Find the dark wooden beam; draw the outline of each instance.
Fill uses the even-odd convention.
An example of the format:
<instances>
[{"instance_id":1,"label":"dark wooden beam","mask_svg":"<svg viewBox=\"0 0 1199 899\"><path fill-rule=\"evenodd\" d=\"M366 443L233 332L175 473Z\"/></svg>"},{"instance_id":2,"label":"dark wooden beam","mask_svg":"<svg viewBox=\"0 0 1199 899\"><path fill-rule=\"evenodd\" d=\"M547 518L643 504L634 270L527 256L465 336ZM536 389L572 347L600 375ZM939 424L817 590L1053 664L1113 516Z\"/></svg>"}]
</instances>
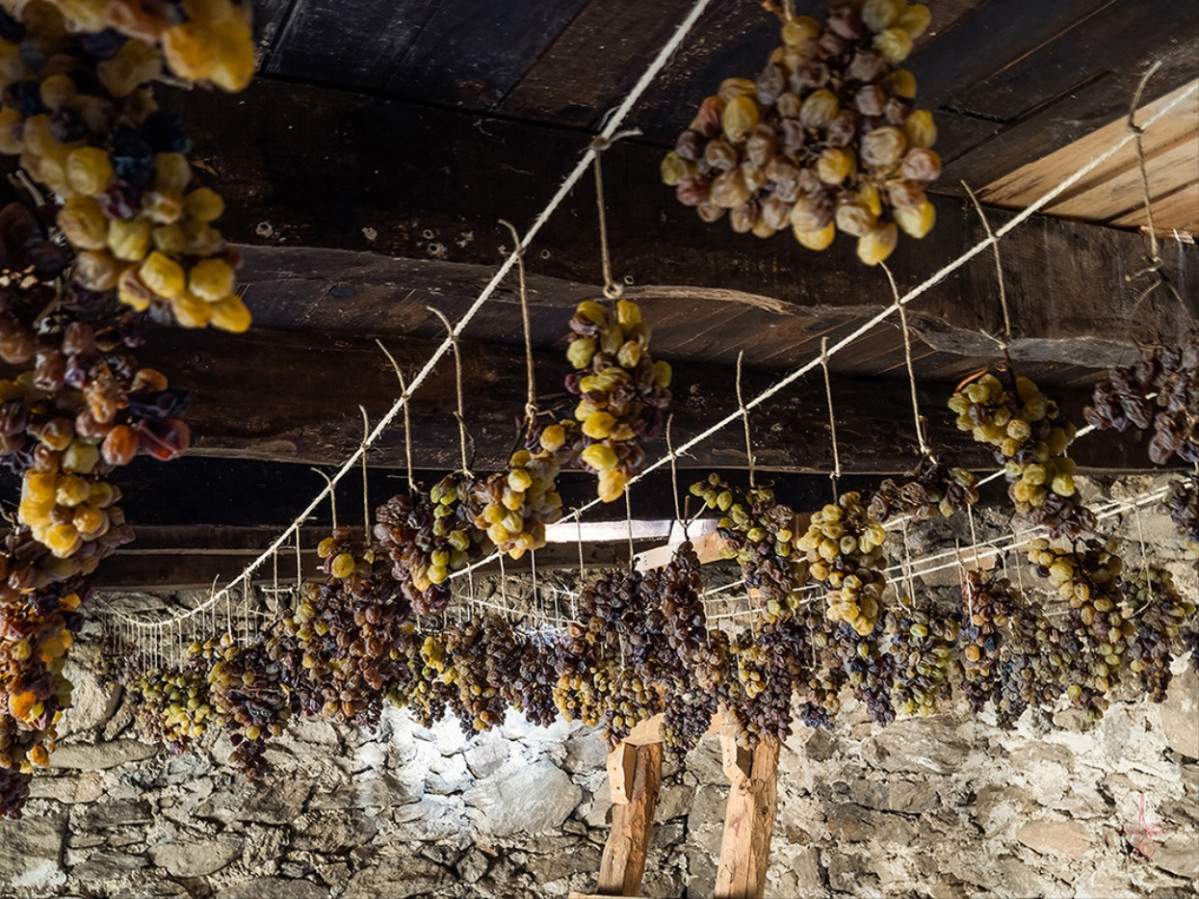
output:
<instances>
[{"instance_id":1,"label":"dark wooden beam","mask_svg":"<svg viewBox=\"0 0 1199 899\"><path fill-rule=\"evenodd\" d=\"M192 392L189 417L194 433L194 456L331 465L342 461L363 439L360 403L376 422L400 393L391 364L372 341L345 336L314 343L312 334L256 331L245 335L173 330L159 333L138 354L143 363L171 372L172 384ZM907 380L836 378L832 387L843 471L856 474L892 474L906 472L917 461ZM466 343L462 351L468 426L475 442L474 469L495 471L505 465L516 439L525 397L524 356L509 349ZM818 369L750 413L757 466L766 471L825 474L833 468L823 387ZM460 466L453 363L449 356L411 401L413 455L419 468L450 471ZM716 365L676 365L673 437L676 447L737 410L733 371ZM980 470L994 466L990 453L957 428L944 404L954 385L934 382L920 387L921 408L929 422L929 441L943 457ZM1103 434L1079 442L1071 453L1081 468L1093 471L1144 470L1150 468L1136 435ZM729 426L692 449L683 464L689 468L736 468L746 463L742 428ZM537 353L541 408L570 415L574 399L558 389L566 364L557 353ZM401 469L405 458L402 415L368 453L371 465ZM427 360L431 346L425 341L392 338L386 343L402 368L410 372ZM1065 390L1052 392L1075 421L1090 391ZM775 381L769 373L745 372L744 393L751 398ZM651 460L666 455L663 439L650 439L646 448Z\"/></svg>"},{"instance_id":2,"label":"dark wooden beam","mask_svg":"<svg viewBox=\"0 0 1199 899\"><path fill-rule=\"evenodd\" d=\"M439 327L426 309L434 304L452 318L463 312L492 273L509 238L497 219L528 224L587 145L587 135L571 129L537 125L265 79L234 100L202 92L164 93L164 102L183 112L196 139L198 160L230 202L222 225L233 239L255 246L306 248L286 256L247 255L246 282L260 321L271 327L320 327L430 333ZM689 353L733 355L745 348L755 367L786 367L789 347L819 347L819 338L891 303L883 274L857 263L852 242L839 241L826 253L810 253L783 234L766 241L703 223L657 181L661 147L624 140L604 155L611 240L616 271L639 285L662 330ZM1095 290L1094 283L1121 285L1145 251L1137 235L1036 216L1003 242L1006 271L1036 288L1011 291L1017 357L1025 338L1062 346L1055 359L1101 365L1131 345L1121 290ZM562 332L542 330L539 314L568 307L600 280L593 193L589 184L576 190L539 236L528 260L534 283L534 333L542 346ZM964 335L999 331L1001 321L990 260L982 255L913 304L913 319L924 332ZM922 241L902 240L890 263L901 287L913 286L985 236L976 216L953 199L940 199L937 228ZM510 291L485 306L468 331L479 339L520 341ZM1176 333L1187 315L1175 304L1160 304L1137 314L1140 332ZM1180 249L1176 278L1189 302L1195 303L1197 249ZM346 261L316 253L305 263L310 248L369 251L401 260L384 264L366 256ZM899 337L892 328L875 348L894 360ZM1075 338L1106 348L1100 359L1068 345ZM299 290L309 292L303 306L288 303ZM1011 214L996 211L991 220L1000 226Z\"/></svg>"}]
</instances>

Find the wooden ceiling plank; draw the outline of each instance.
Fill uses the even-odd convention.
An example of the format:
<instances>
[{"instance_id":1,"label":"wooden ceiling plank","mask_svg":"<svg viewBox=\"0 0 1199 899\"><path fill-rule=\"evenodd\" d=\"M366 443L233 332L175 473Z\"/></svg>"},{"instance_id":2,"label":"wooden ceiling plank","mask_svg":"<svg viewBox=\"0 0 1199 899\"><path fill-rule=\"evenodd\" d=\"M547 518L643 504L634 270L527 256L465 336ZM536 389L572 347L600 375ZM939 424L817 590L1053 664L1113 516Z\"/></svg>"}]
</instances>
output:
<instances>
[{"instance_id":1,"label":"wooden ceiling plank","mask_svg":"<svg viewBox=\"0 0 1199 899\"><path fill-rule=\"evenodd\" d=\"M386 95L481 110L491 109L507 94L575 16L588 0L557 0L553 3L474 3L467 12L459 3L442 3L432 12L402 58L388 69L383 87Z\"/></svg>"},{"instance_id":2,"label":"wooden ceiling plank","mask_svg":"<svg viewBox=\"0 0 1199 899\"><path fill-rule=\"evenodd\" d=\"M595 129L603 112L616 104L641 73L645 61L664 43L693 4L693 0L658 0L652 4L639 0L591 0L501 100L496 109L503 114L527 118L551 120L565 126Z\"/></svg>"},{"instance_id":3,"label":"wooden ceiling plank","mask_svg":"<svg viewBox=\"0 0 1199 899\"><path fill-rule=\"evenodd\" d=\"M1025 0L992 0L970 11L953 26L942 30L924 46L916 49L906 64L917 77L920 103L931 107L956 106L955 100L971 88L1004 71L1068 30L1082 17L1094 11L1097 0L1056 0L1052 3L1030 3ZM940 11L934 7L934 23Z\"/></svg>"},{"instance_id":4,"label":"wooden ceiling plank","mask_svg":"<svg viewBox=\"0 0 1199 899\"><path fill-rule=\"evenodd\" d=\"M1171 194L1155 199L1153 204L1154 222L1159 234L1168 236L1173 228L1189 233L1192 237L1199 236L1199 183L1190 183L1178 188ZM1110 224L1120 227L1142 228L1148 226L1148 217L1144 208L1138 208L1111 221ZM1178 223L1167 227L1165 222L1173 222Z\"/></svg>"},{"instance_id":5,"label":"wooden ceiling plank","mask_svg":"<svg viewBox=\"0 0 1199 899\"><path fill-rule=\"evenodd\" d=\"M1088 4L1065 29L990 77L955 95L952 104L953 108L969 113L1007 122L1019 120L1093 79L1097 73L1129 64L1139 66L1144 56L1152 53L1178 35L1178 29L1188 27L1189 21L1180 21L1176 5L1163 0L1103 0ZM1059 8L1060 4L1025 4L1021 12L1021 18L1045 16L1037 7ZM1199 28L1199 17L1192 20Z\"/></svg>"},{"instance_id":6,"label":"wooden ceiling plank","mask_svg":"<svg viewBox=\"0 0 1199 899\"><path fill-rule=\"evenodd\" d=\"M267 80L251 85L235 107L202 92L174 93L163 102L187 114L200 158L215 173L210 181L228 200L222 230L235 241L276 248L281 257L269 262L247 246L244 283L279 302L262 310L264 325L382 333L415 329L426 336L441 335L440 327L424 307L434 303L453 319L464 311L493 273L500 245L510 241L496 221L530 222L587 141L577 132ZM605 154L611 250L618 269L641 285L666 285L662 302L668 306L693 286L697 296L730 296L760 306L764 328L782 316L869 315L892 302L881 276L857 263L853 241L841 240L824 253L807 252L784 234L765 241L704 223L657 181L661 149L624 140ZM1138 241L1120 233L1035 217L1003 241L1008 266L1030 266L1029 280L1094 314L1085 322L1073 317L1070 333L1051 317L1016 323L1020 335L1057 339L1100 333L1119 335L1078 276L1080 270L1108 272L1117 281L1140 256ZM574 193L540 233L527 262L539 305L568 307L595 292L599 270L593 193L585 188ZM952 200L937 198L938 226L922 241L903 239L888 262L901 286L913 286L984 237L975 215ZM919 298L911 312L974 332L981 328L995 333L1001 318L990 287L991 266L980 257ZM304 323L281 324L291 307L279 297L315 292L323 301ZM489 319L508 335L515 333L510 304L505 318ZM485 314L512 301L511 283ZM326 248L370 251L341 259ZM325 266L341 267L339 275L321 280ZM491 334L472 322L471 335L491 339ZM542 337L560 341L560 329ZM1007 214L992 214L997 228ZM651 300L652 286L637 294Z\"/></svg>"},{"instance_id":7,"label":"wooden ceiling plank","mask_svg":"<svg viewBox=\"0 0 1199 899\"><path fill-rule=\"evenodd\" d=\"M1009 175L1031 161L1042 159L1112 122L1126 116L1129 102L1144 71L1144 60L1161 60L1162 66L1146 86L1145 101L1151 102L1194 80L1199 61L1194 42L1181 38L1183 23L1193 31L1199 28L1199 5L1189 5L1184 15L1195 18L1194 24L1180 22L1178 32L1163 44L1147 50L1141 60L1097 73L1089 82L1018 122L1002 129L994 137L944 166L938 189L953 192L962 179L972 185L992 184ZM1079 158L1078 166L1087 160Z\"/></svg>"},{"instance_id":8,"label":"wooden ceiling plank","mask_svg":"<svg viewBox=\"0 0 1199 899\"><path fill-rule=\"evenodd\" d=\"M262 72L311 82L375 92L385 89L389 76L419 36L423 27L442 5L438 0L393 0L385 3L345 2L341 0L296 0L285 25Z\"/></svg>"},{"instance_id":9,"label":"wooden ceiling plank","mask_svg":"<svg viewBox=\"0 0 1199 899\"><path fill-rule=\"evenodd\" d=\"M1091 221L1107 221L1125 214L1144 204L1144 189L1140 171L1134 159L1130 167L1101 184L1049 208L1050 214L1079 218ZM1191 183L1199 182L1199 133L1194 133L1186 140L1160 152L1146 162L1151 195L1155 199L1162 198ZM1176 220L1163 216L1161 225L1167 228L1180 223Z\"/></svg>"},{"instance_id":10,"label":"wooden ceiling plank","mask_svg":"<svg viewBox=\"0 0 1199 899\"><path fill-rule=\"evenodd\" d=\"M1097 156L1126 134L1127 113L1044 158L1030 161L1009 174L983 187L979 192L980 197L993 204L1017 208L1026 204L1057 184L1079 166L1078 160ZM1199 90L1147 130L1142 139L1147 159L1161 152L1193 137L1194 123L1199 117ZM1135 165L1135 151L1132 145L1127 145L1062 195L1067 198L1097 186L1116 174ZM1145 121L1198 83L1192 81L1151 103L1143 105L1137 112L1136 121Z\"/></svg>"}]
</instances>

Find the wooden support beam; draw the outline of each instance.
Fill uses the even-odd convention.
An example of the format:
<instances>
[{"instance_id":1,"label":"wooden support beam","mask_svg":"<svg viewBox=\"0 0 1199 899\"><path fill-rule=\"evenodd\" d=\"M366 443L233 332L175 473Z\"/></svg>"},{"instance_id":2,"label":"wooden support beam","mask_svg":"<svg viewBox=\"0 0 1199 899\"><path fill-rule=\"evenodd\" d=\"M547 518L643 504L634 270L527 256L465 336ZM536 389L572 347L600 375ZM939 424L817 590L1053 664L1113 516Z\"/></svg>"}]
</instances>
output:
<instances>
[{"instance_id":1,"label":"wooden support beam","mask_svg":"<svg viewBox=\"0 0 1199 899\"><path fill-rule=\"evenodd\" d=\"M163 103L185 115L202 166L228 201L222 228L235 241L272 249L273 257L247 252L248 300L263 324L343 331L441 333L426 307L434 304L453 319L466 309L493 272L508 235L496 221L530 222L588 142L578 131L263 78L231 102L227 96L201 91L163 93ZM692 355L730 363L743 348L750 366L786 367L797 354L818 351L820 335L845 319L871 315L892 302L884 278L856 262L853 241L839 241L824 253L810 253L784 235L764 241L703 223L658 182L661 146L623 140L604 155L611 245L620 273L647 287L637 297L665 314L653 323L664 357L673 359L671 343ZM1027 297L1013 289L1014 358L1021 360L1024 340L1036 338L1038 357L1097 367L1132 345L1122 305L1094 287L1098 272L1109 285L1138 268L1144 250L1139 236L1095 226L1035 217L1002 241L1008 278L1028 284ZM563 334L560 320L551 334L542 331L540 312L569 305L600 281L593 193L578 189L543 229L529 258L536 340L542 347ZM962 335L1002 329L992 267L982 256L912 304L913 327ZM889 262L900 286L911 286L985 237L976 215L953 199L936 199L938 225L923 241L902 240ZM520 341L519 318L510 287L472 321L467 336ZM1176 305L1145 306L1137 318L1147 330L1170 334L1184 317ZM1193 297L1197 249L1182 253L1175 274L1185 296ZM333 273L325 249L366 251L356 263ZM1050 342L1089 340L1092 352L1066 346L1055 356ZM889 355L901 346L896 328L883 328ZM997 210L991 220L997 228L1010 216ZM1009 154L1014 167L1029 157ZM385 267L375 252L395 258ZM994 348L980 341L985 356Z\"/></svg>"},{"instance_id":2,"label":"wooden support beam","mask_svg":"<svg viewBox=\"0 0 1199 899\"><path fill-rule=\"evenodd\" d=\"M644 872L656 805L661 783L663 748L659 742L635 747L621 745L613 754L619 757L616 774L622 779L632 775L626 803L614 804L612 828L602 855L597 894L607 896L636 896L639 892ZM611 762L608 771L614 771Z\"/></svg>"},{"instance_id":3,"label":"wooden support beam","mask_svg":"<svg viewBox=\"0 0 1199 899\"><path fill-rule=\"evenodd\" d=\"M400 392L391 366L372 340L347 336L316 344L308 333L255 331L238 337L210 331L173 331L156 334L138 354L142 363L170 372L172 385L192 392L193 456L323 464L339 464L362 440L361 403L376 422ZM843 471L848 474L898 474L908 471L918 459L911 421L911 401L907 380L839 377L832 382ZM464 344L464 389L470 400L466 419L477 450L472 466L478 472L504 467L518 432L526 394L523 353L486 344ZM833 464L825 404L817 373L754 408L754 451L759 471L829 473ZM453 363L448 358L411 401L413 453L419 468L450 471L460 466ZM676 446L737 410L732 372L723 366L675 364L673 437ZM921 407L928 420L928 440L942 458L967 467L989 470L995 466L991 452L957 429L945 402L954 387L948 382L920 384ZM1077 442L1070 453L1083 473L1151 470L1138 434L1103 433ZM690 468L740 468L746 463L743 431L734 423L693 448L681 463ZM544 385L541 407L570 415L574 405L559 387L566 364L557 352L538 353L538 383ZM402 470L404 459L403 427L399 421L369 450L369 463ZM411 370L425 362L431 349L428 341L393 338L387 344L401 365ZM1075 422L1092 392L1086 388L1045 389ZM745 395L754 396L775 381L773 374L745 371ZM646 452L655 459L666 454L664 439L649 440ZM634 512L639 515L639 488L633 487Z\"/></svg>"},{"instance_id":4,"label":"wooden support beam","mask_svg":"<svg viewBox=\"0 0 1199 899\"><path fill-rule=\"evenodd\" d=\"M777 739L763 738L751 753L737 746L735 730L726 727L722 734L722 753L726 772L730 777L730 791L714 895L716 899L760 899L764 895L770 845L776 808L777 778L780 744Z\"/></svg>"}]
</instances>

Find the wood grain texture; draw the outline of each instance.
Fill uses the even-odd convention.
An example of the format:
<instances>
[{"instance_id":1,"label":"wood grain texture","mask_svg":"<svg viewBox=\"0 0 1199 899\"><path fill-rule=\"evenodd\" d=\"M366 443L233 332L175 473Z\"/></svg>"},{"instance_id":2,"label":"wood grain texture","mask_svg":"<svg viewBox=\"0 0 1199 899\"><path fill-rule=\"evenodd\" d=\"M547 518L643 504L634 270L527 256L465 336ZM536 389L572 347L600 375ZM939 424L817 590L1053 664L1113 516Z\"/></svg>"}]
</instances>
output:
<instances>
[{"instance_id":1,"label":"wood grain texture","mask_svg":"<svg viewBox=\"0 0 1199 899\"><path fill-rule=\"evenodd\" d=\"M192 405L188 415L194 434L193 456L336 465L357 447L363 435L359 403L376 422L400 391L390 364L371 340L343 336L314 347L309 334L254 332L239 337L213 332L171 331L138 353L143 364L173 372L172 385L192 392ZM842 452L842 469L849 474L892 474L906 472L918 459L912 432L909 389L905 380L837 378L832 389L840 442L854 452ZM471 467L485 471L502 469L515 442L525 399L523 354L491 346L467 344L463 356L468 425L477 450ZM833 468L823 387L817 371L751 412L755 456L760 470L825 474ZM449 471L460 465L453 365L449 358L411 401L413 454L419 468ZM677 446L737 410L732 370L716 365L676 364L673 437ZM942 457L970 467L990 469L990 452L954 427L952 414L943 406L953 384L935 382L919 385L920 402L928 419L928 439ZM1071 453L1082 470L1136 470L1150 467L1134 435L1104 434L1093 441L1080 440ZM740 427L726 427L691 450L684 466L694 468L739 468L745 465L744 438ZM546 386L540 407L568 414L573 405L564 393L553 393L564 368L558 354L538 353L539 382ZM404 467L404 441L400 420L369 451L371 465L396 469ZM387 347L409 372L426 359L430 348L424 341L391 339ZM1091 393L1085 390L1051 391L1074 421ZM774 381L768 374L747 370L743 381L746 396L755 396ZM645 446L651 460L666 454L662 437L650 437Z\"/></svg>"},{"instance_id":2,"label":"wood grain texture","mask_svg":"<svg viewBox=\"0 0 1199 899\"><path fill-rule=\"evenodd\" d=\"M312 287L290 326L328 327L328 312L365 290L370 296L344 325L347 330L399 330L430 337L441 328L426 308L433 303L453 318L466 308L489 277L507 240L496 219L529 222L552 191L555 178L577 158L587 140L573 132L266 81L253 85L234 108L215 96L174 94L169 101L193 121L199 156L230 203L225 229L235 240L283 249L294 247L363 250L397 257L390 262L365 256L338 263L314 250L310 261L299 250L263 261L247 253L246 281L257 294L255 266L274 292ZM653 311L666 335L678 325L676 346L726 362L741 349L778 352L772 363L755 357L753 365L785 368L819 336L891 302L884 277L856 262L852 241L840 241L826 253L810 253L784 234L766 241L703 223L657 182L660 149L625 140L604 155L615 270L638 285L665 285L662 305ZM1017 336L1050 339L1100 335L1120 346L1124 336L1118 297L1097 297L1078 272L1118 284L1142 253L1135 236L1036 217L1003 243L1008 269L1027 268L1039 291L1061 296L1082 313L1065 322L1042 317L1034 323L1016 319ZM540 234L528 261L535 286L534 333L539 343L561 336L560 312L539 318L548 307L567 308L599 280L593 194L587 185L579 188ZM1001 325L990 262L982 256L919 299L911 312L962 331L995 330ZM938 200L939 225L923 241L902 240L889 262L902 288L913 285L984 236L976 217L952 200ZM520 340L510 285L472 321L470 333L482 339ZM758 309L704 307L706 291L758 299ZM1142 310L1146 327L1177 331L1179 309ZM766 313L765 300L809 319L782 319ZM1106 361L1089 355L1060 360L1101 366ZM571 285L560 299L549 294L565 281ZM694 300L679 289L695 287Z\"/></svg>"},{"instance_id":3,"label":"wood grain texture","mask_svg":"<svg viewBox=\"0 0 1199 899\"><path fill-rule=\"evenodd\" d=\"M739 759L734 769L738 774L731 784L714 893L715 899L761 899L765 892L765 885L777 798L777 775L780 747L778 739L763 738L750 755L748 774L741 765L747 760ZM731 754L737 755L735 746Z\"/></svg>"},{"instance_id":4,"label":"wood grain texture","mask_svg":"<svg viewBox=\"0 0 1199 899\"><path fill-rule=\"evenodd\" d=\"M645 869L657 800L661 784L663 748L661 743L650 743L617 751L632 752L634 756L632 784L627 803L613 806L612 827L602 855L597 891L599 895L616 896L638 896Z\"/></svg>"}]
</instances>

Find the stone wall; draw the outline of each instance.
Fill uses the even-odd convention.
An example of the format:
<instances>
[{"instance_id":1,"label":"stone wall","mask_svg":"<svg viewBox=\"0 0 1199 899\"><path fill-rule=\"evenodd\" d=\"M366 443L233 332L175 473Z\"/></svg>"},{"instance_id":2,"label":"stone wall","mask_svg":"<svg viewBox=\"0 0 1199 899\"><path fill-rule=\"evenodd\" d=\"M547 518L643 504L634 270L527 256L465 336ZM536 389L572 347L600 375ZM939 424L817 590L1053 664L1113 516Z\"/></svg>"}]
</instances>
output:
<instances>
[{"instance_id":1,"label":"stone wall","mask_svg":"<svg viewBox=\"0 0 1199 899\"><path fill-rule=\"evenodd\" d=\"M561 723L542 731L515 720L466 744L455 722L425 731L399 712L389 712L377 734L364 735L312 719L295 725L271 754L276 772L258 786L240 781L222 762L230 747L223 739L198 754L172 758L131 738L127 715L76 663L79 697L48 775L37 777L24 821L0 823L0 894L8 896L113 896L314 899L318 897L542 896L592 888L610 815L602 742L593 732ZM902 721L880 730L851 708L834 732L800 731L783 748L768 895L783 897L930 895L1194 897L1199 891L1199 676L1178 676L1164 705L1116 703L1098 727L1081 734L1066 712L1061 730L1002 732L980 719L948 717ZM682 767L667 765L643 893L650 897L711 895L727 790L715 738L710 736ZM1138 834L1141 795L1145 823L1160 832L1145 839ZM1142 838L1149 860L1133 851Z\"/></svg>"}]
</instances>

